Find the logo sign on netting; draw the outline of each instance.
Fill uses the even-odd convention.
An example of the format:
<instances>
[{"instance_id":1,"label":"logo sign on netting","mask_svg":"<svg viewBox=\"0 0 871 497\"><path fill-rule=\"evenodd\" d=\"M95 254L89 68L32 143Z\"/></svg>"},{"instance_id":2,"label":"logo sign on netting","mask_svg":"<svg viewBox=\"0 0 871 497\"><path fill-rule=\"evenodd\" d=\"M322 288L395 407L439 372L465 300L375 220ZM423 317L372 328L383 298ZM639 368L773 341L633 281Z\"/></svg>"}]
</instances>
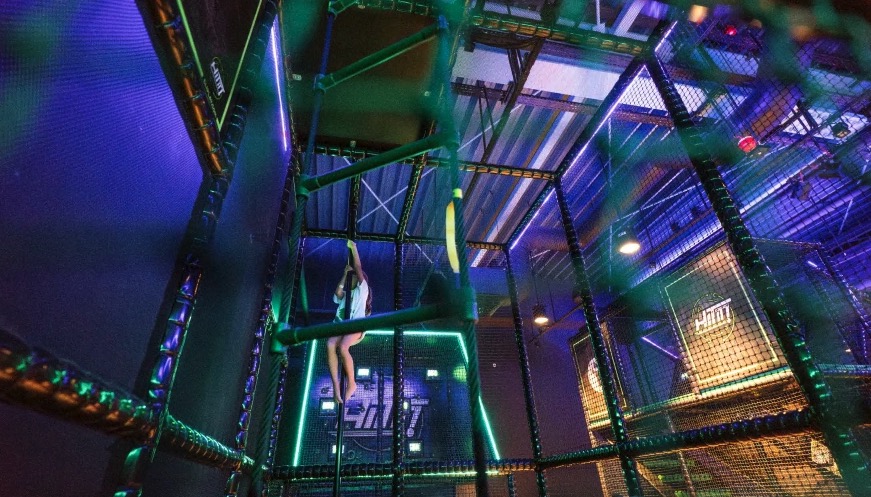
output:
<instances>
[{"instance_id":1,"label":"logo sign on netting","mask_svg":"<svg viewBox=\"0 0 871 497\"><path fill-rule=\"evenodd\" d=\"M695 335L702 337L707 340L724 340L733 335L736 329L736 323L732 309L732 299L724 297L716 293L708 293L703 296L695 303L692 314L693 318L693 326L689 328L694 330Z\"/></svg>"}]
</instances>

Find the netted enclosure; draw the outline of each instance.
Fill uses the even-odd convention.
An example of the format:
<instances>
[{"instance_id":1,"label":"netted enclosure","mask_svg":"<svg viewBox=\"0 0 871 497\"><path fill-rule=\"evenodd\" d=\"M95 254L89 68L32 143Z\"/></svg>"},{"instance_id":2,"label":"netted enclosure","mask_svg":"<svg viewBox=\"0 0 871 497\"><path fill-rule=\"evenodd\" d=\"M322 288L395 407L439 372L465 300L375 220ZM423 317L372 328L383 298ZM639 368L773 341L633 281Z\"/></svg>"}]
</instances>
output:
<instances>
[{"instance_id":1,"label":"netted enclosure","mask_svg":"<svg viewBox=\"0 0 871 497\"><path fill-rule=\"evenodd\" d=\"M787 14L735 8L662 8L669 13L646 28L647 45L620 60L597 104L584 108L571 84L551 83L552 91L523 91L523 85L539 85L547 67L570 79L605 61L543 40L549 36L518 26L511 37L500 32L502 14L514 15L510 3L482 2L469 18L482 26L452 58L453 121L461 130L456 148L438 149L394 173L366 173L361 181L378 205L366 214L372 244L394 241L396 309L427 305L439 291L451 293L450 252L440 243L452 184L462 185L466 209L467 248L472 283L478 288L476 339L482 402L491 472L507 475L511 495L574 495L578 492L615 496L859 495L867 490L868 340L867 264L860 254L867 244L869 83L847 40L790 37ZM390 454L389 413L401 408L390 391L398 373L388 368L396 330L375 331L359 349L366 366L365 397L349 406L347 462L381 478L408 470L408 486L422 463L459 478L449 462L473 459L469 430L466 347L457 323L440 319L403 327L405 433L399 469ZM309 357L304 412L321 420L296 435L316 447L292 464L327 464L335 460L335 423L322 366ZM506 87L475 78L475 63L489 63L508 55L512 83ZM342 189L312 225L335 224L346 194ZM317 482L302 483L304 471L291 468L285 492L317 492ZM566 27L570 8L545 6L536 15ZM462 495L460 479L442 488L428 481L404 488ZM353 491L381 494L389 489L366 481ZM453 161L462 172L456 178L444 173ZM325 227L337 235L352 223ZM379 233L399 229L392 239Z\"/></svg>"},{"instance_id":2,"label":"netted enclosure","mask_svg":"<svg viewBox=\"0 0 871 497\"><path fill-rule=\"evenodd\" d=\"M0 199L12 199L0 233L10 250L0 257L0 398L10 434L0 430L0 495L143 495L475 497L865 497L871 494L871 12L867 2L775 0L690 1L602 0L281 0L208 2L140 0L137 13L100 2L76 10L49 5L0 7L0 37L11 47L0 56L0 104L11 116L0 140ZM28 417L32 410L98 432L70 437ZM121 15L132 36L112 40L110 22L93 12ZM64 444L76 447L76 465L65 466ZM30 480L56 466L57 482ZM85 464L92 460L106 466L103 478ZM93 98L110 87L111 106ZM130 109L157 111L141 122Z\"/></svg>"}]
</instances>

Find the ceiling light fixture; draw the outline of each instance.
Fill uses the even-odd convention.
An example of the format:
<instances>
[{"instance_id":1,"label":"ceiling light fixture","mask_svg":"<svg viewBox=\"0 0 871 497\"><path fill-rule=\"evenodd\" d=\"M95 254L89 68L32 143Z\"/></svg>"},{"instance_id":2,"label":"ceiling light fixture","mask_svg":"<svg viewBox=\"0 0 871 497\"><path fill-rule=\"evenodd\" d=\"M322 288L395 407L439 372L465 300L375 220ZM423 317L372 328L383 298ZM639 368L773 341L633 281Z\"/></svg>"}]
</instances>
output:
<instances>
[{"instance_id":1,"label":"ceiling light fixture","mask_svg":"<svg viewBox=\"0 0 871 497\"><path fill-rule=\"evenodd\" d=\"M544 305L539 302L534 305L532 310L533 320L534 323L539 326L543 326L549 323L549 318L546 314L545 310Z\"/></svg>"},{"instance_id":2,"label":"ceiling light fixture","mask_svg":"<svg viewBox=\"0 0 871 497\"><path fill-rule=\"evenodd\" d=\"M843 120L839 120L831 125L831 130L834 136L840 139L847 137L851 132L849 127Z\"/></svg>"},{"instance_id":3,"label":"ceiling light fixture","mask_svg":"<svg viewBox=\"0 0 871 497\"><path fill-rule=\"evenodd\" d=\"M540 328L542 328L548 324L550 320L546 313L545 307L541 302L538 290L537 281L537 275L535 269L535 261L530 252L529 261L531 274L532 278L533 288L535 295L536 302L533 306L532 311L533 320L534 324Z\"/></svg>"},{"instance_id":4,"label":"ceiling light fixture","mask_svg":"<svg viewBox=\"0 0 871 497\"><path fill-rule=\"evenodd\" d=\"M617 233L615 236L615 245L619 253L626 255L632 255L638 252L641 247L640 243L635 235L629 228L625 228Z\"/></svg>"}]
</instances>

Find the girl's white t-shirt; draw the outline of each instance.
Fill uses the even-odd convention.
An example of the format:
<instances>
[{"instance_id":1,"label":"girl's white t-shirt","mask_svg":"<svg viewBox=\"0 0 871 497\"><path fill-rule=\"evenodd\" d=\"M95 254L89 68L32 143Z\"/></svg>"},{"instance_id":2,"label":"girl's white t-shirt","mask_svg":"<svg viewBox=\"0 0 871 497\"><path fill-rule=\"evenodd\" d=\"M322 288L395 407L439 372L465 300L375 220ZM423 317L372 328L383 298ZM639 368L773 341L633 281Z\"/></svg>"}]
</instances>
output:
<instances>
[{"instance_id":1,"label":"girl's white t-shirt","mask_svg":"<svg viewBox=\"0 0 871 497\"><path fill-rule=\"evenodd\" d=\"M350 319L355 319L365 317L366 302L370 291L367 280L362 280L351 292L351 306ZM339 305L336 314L336 321L343 320L344 316L345 304L346 299L338 299L334 292L333 297L333 302Z\"/></svg>"}]
</instances>

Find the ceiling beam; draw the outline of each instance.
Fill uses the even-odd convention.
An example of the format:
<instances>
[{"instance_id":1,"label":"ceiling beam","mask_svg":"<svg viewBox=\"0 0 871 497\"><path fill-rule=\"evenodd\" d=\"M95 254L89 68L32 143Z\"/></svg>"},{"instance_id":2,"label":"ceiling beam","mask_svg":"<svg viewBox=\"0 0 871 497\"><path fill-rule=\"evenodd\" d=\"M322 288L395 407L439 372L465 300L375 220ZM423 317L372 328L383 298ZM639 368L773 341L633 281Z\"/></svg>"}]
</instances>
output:
<instances>
[{"instance_id":1,"label":"ceiling beam","mask_svg":"<svg viewBox=\"0 0 871 497\"><path fill-rule=\"evenodd\" d=\"M347 239L347 231L311 228L306 228L303 234L304 237L337 239ZM356 241L369 241L389 243L396 243L396 238L394 234L371 233L358 233L357 233ZM412 244L437 245L445 245L445 239L414 236L406 236L403 243ZM504 250L504 244L476 241L466 241L466 247L474 249L497 250Z\"/></svg>"},{"instance_id":2,"label":"ceiling beam","mask_svg":"<svg viewBox=\"0 0 871 497\"><path fill-rule=\"evenodd\" d=\"M520 94L517 99L518 104L542 108L548 108L557 111L591 115L595 113L600 105L586 102L573 102L565 100L526 94ZM660 116L634 111L627 108L617 108L611 117L618 120L665 126L672 126L672 120L666 116ZM458 95L469 96L481 96L483 92L487 99L505 99L508 91L460 83L452 83L452 88Z\"/></svg>"},{"instance_id":3,"label":"ceiling beam","mask_svg":"<svg viewBox=\"0 0 871 497\"><path fill-rule=\"evenodd\" d=\"M623 36L629 33L630 29L639 15L647 0L632 0L631 2L624 4L619 14L612 27L613 34L617 36Z\"/></svg>"},{"instance_id":4,"label":"ceiling beam","mask_svg":"<svg viewBox=\"0 0 871 497\"><path fill-rule=\"evenodd\" d=\"M460 160L459 164L461 171L508 176L516 178L535 179L549 181L554 178L554 172L545 170L524 168L512 166ZM320 155L349 158L355 160L359 160L379 154L383 151L372 149L366 149L351 147L345 147L321 144L315 146L315 153ZM449 162L447 158L433 157L427 157L424 167L449 167ZM398 163L416 165L415 159L408 159Z\"/></svg>"},{"instance_id":5,"label":"ceiling beam","mask_svg":"<svg viewBox=\"0 0 871 497\"><path fill-rule=\"evenodd\" d=\"M633 55L640 55L647 48L647 42L591 31L555 25L543 21L489 12L478 13L473 12L469 20L469 26L496 31L540 38L564 43L581 47Z\"/></svg>"}]
</instances>

